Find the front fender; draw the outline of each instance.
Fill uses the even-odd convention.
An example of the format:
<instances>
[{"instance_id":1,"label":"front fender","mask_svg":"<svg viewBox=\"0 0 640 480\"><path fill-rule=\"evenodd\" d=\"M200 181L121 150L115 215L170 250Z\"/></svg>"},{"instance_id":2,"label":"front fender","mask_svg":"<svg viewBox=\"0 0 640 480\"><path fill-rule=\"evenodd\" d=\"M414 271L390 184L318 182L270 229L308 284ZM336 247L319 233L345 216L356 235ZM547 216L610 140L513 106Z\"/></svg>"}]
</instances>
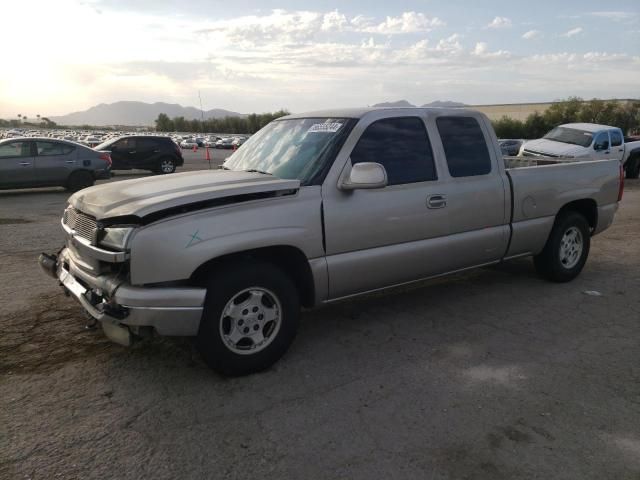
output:
<instances>
[{"instance_id":1,"label":"front fender","mask_svg":"<svg viewBox=\"0 0 640 480\"><path fill-rule=\"evenodd\" d=\"M209 260L225 255L263 247L287 245L298 248L310 259L324 255L322 244L321 211L321 198L320 187L302 187L296 195L259 200L194 212L162 220L139 229L133 237L130 246L131 253L130 282L134 285L187 280L198 267Z\"/></svg>"}]
</instances>

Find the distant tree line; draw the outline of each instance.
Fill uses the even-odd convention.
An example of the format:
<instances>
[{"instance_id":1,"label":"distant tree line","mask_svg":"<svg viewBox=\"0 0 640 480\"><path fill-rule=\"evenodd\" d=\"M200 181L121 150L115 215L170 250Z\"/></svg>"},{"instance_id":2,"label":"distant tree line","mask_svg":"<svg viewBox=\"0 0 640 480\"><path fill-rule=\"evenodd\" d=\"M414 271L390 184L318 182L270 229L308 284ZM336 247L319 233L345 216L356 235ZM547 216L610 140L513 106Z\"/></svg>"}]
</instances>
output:
<instances>
[{"instance_id":1,"label":"distant tree line","mask_svg":"<svg viewBox=\"0 0 640 480\"><path fill-rule=\"evenodd\" d=\"M37 121L28 121L28 117L19 113L18 119L4 120L6 119L0 119L0 128L13 128L30 127L51 128L55 128L57 124L46 117L42 117L39 115L37 115Z\"/></svg>"},{"instance_id":2,"label":"distant tree line","mask_svg":"<svg viewBox=\"0 0 640 480\"><path fill-rule=\"evenodd\" d=\"M585 101L578 97L570 97L569 99L552 104L544 113L535 112L529 115L524 121L518 120L505 116L498 120L492 122L498 138L521 138L528 139L539 138L555 127L561 124L579 122L596 123L618 127L626 134L632 133L640 128L640 101L632 101L624 103L616 101L607 101L596 99Z\"/></svg>"},{"instance_id":3,"label":"distant tree line","mask_svg":"<svg viewBox=\"0 0 640 480\"><path fill-rule=\"evenodd\" d=\"M253 134L275 119L290 114L285 110L280 110L276 112L258 114L254 113L243 117L229 116L222 118L212 118L203 120L187 120L181 116L171 118L164 113L159 114L155 122L156 131L163 132L186 132L203 133L207 132L216 133L238 133Z\"/></svg>"}]
</instances>

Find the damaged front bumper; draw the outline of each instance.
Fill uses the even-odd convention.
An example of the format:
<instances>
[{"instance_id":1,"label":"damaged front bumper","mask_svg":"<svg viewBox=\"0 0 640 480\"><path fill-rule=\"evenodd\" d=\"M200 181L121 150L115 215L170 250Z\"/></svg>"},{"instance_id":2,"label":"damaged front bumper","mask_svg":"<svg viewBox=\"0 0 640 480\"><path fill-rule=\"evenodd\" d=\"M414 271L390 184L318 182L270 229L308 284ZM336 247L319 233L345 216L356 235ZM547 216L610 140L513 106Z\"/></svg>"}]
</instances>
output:
<instances>
[{"instance_id":1,"label":"damaged front bumper","mask_svg":"<svg viewBox=\"0 0 640 480\"><path fill-rule=\"evenodd\" d=\"M197 334L202 314L206 289L189 287L134 287L115 274L106 274L95 276L80 268L79 261L68 248L64 248L56 255L40 254L39 264L47 274L59 280L66 293L74 297L91 316L102 324L105 335L113 341L123 345L130 345L137 334L150 326L158 335L177 336L193 336Z\"/></svg>"}]
</instances>

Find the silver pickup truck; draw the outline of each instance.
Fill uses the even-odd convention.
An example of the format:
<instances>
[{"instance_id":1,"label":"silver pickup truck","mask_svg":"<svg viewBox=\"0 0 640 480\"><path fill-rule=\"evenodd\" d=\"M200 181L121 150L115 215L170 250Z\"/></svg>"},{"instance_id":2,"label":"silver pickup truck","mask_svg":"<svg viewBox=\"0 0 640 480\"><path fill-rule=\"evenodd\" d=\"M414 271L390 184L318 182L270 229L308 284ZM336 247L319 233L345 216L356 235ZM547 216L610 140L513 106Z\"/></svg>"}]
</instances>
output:
<instances>
[{"instance_id":1,"label":"silver pickup truck","mask_svg":"<svg viewBox=\"0 0 640 480\"><path fill-rule=\"evenodd\" d=\"M193 172L108 183L83 190L71 196L61 223L67 238L65 247L56 255L40 255L40 265L99 322L108 338L126 345L147 334L193 336L207 364L223 374L236 375L263 370L282 356L295 336L301 309L381 289L524 256L533 256L536 269L547 279L564 283L579 275L587 259L591 238L611 225L623 191L621 166L618 160L574 161L549 158L539 167L536 159L504 159L488 118L478 112L461 109L390 108L327 111L287 116L272 122L248 140L219 170Z\"/></svg>"}]
</instances>

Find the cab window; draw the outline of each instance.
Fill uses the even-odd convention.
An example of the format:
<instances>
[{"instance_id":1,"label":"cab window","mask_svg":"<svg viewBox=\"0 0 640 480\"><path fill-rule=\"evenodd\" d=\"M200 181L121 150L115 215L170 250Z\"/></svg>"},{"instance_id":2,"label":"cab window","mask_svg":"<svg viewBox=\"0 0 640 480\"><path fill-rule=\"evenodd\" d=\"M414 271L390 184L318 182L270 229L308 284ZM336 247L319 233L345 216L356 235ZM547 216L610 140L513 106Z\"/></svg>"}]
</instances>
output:
<instances>
[{"instance_id":1,"label":"cab window","mask_svg":"<svg viewBox=\"0 0 640 480\"><path fill-rule=\"evenodd\" d=\"M598 151L605 150L609 149L609 136L608 132L601 132L596 135L594 142L594 150Z\"/></svg>"},{"instance_id":2,"label":"cab window","mask_svg":"<svg viewBox=\"0 0 640 480\"><path fill-rule=\"evenodd\" d=\"M431 147L423 121L417 117L405 117L379 120L369 125L360 138L350 157L352 164L364 162L373 162L381 164L386 169L388 180L388 185L404 184L436 180L436 171Z\"/></svg>"},{"instance_id":3,"label":"cab window","mask_svg":"<svg viewBox=\"0 0 640 480\"><path fill-rule=\"evenodd\" d=\"M485 175L491 172L491 160L484 135L478 122L475 118L459 116L443 116L437 118L436 123L442 142L449 171L452 177L464 177Z\"/></svg>"}]
</instances>

